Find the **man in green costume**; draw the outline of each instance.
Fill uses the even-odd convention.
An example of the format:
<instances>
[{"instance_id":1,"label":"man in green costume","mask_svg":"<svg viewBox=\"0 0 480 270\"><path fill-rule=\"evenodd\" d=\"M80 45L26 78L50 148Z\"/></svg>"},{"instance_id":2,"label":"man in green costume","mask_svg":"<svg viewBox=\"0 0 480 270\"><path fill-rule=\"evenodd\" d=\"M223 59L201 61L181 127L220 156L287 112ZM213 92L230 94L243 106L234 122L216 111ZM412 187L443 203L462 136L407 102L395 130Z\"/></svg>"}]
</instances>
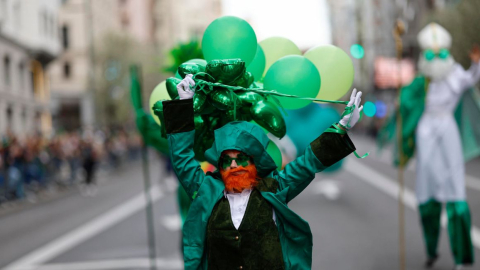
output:
<instances>
[{"instance_id":1,"label":"man in green costume","mask_svg":"<svg viewBox=\"0 0 480 270\"><path fill-rule=\"evenodd\" d=\"M315 173L321 171L352 153L356 149L346 133L358 121L360 114L361 93L354 90L347 108L349 112L336 124L311 143L302 156L287 164L279 173L273 160L266 150L269 140L260 127L251 123L239 121L229 123L215 131L215 140L212 147L205 152L206 160L220 169L212 173L204 174L194 156L193 147L195 131L193 105L192 97L194 92L189 88L196 83L188 75L177 87L181 100L163 101L163 110L172 164L181 184L193 199L183 230L184 264L186 270L203 269L311 269L312 253L312 236L308 223L288 208L287 203L303 191L314 178Z\"/></svg>"}]
</instances>

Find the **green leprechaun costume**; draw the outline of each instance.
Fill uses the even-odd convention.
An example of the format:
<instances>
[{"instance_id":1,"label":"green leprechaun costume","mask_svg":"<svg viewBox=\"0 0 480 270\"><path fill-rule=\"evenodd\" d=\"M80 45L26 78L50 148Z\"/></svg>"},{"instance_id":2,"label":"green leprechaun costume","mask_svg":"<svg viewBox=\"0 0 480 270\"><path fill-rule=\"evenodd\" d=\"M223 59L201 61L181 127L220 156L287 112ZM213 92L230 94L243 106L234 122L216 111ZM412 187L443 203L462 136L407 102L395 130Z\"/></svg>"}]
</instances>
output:
<instances>
[{"instance_id":1,"label":"green leprechaun costume","mask_svg":"<svg viewBox=\"0 0 480 270\"><path fill-rule=\"evenodd\" d=\"M308 223L288 208L287 204L304 190L314 178L315 174L342 159L354 151L355 147L345 132L332 132L324 133L310 144L303 155L285 166L282 171L277 171L277 167L270 155L266 151L269 141L263 130L257 125L241 121L231 122L216 130L213 146L204 153L207 161L219 168L226 167L222 160L222 154L227 150L233 150L250 157L249 163L254 165L258 173L258 184L251 188L235 194L227 194L226 188L219 171L205 174L194 157L193 147L195 132L192 93L189 86L195 83L186 78L186 84L179 84L180 100L163 101L163 111L172 164L181 184L193 201L183 228L184 264L186 270L201 269L311 269L312 253L312 235ZM353 126L358 120L361 107L359 108L361 92L356 95L356 89L351 98L350 106L355 108L352 113L344 117L339 123L343 128ZM238 158L232 158L227 161L240 164L248 163ZM239 204L234 200L244 200L245 204Z\"/></svg>"}]
</instances>

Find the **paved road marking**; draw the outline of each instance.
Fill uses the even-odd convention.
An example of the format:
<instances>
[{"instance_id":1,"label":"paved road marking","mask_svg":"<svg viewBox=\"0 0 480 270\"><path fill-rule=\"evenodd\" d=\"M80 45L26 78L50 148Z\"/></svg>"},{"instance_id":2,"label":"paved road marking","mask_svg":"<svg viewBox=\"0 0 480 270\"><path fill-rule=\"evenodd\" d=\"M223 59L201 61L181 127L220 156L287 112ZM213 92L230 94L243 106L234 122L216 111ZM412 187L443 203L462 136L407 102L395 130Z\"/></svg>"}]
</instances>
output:
<instances>
[{"instance_id":1,"label":"paved road marking","mask_svg":"<svg viewBox=\"0 0 480 270\"><path fill-rule=\"evenodd\" d=\"M150 269L150 260L147 258L132 258L130 259L109 260L99 261L80 262L64 263L47 264L40 266L36 266L34 265L26 267L15 269L28 270L100 270L123 269ZM157 258L156 263L157 269L167 269L171 270L176 269L183 269L183 261L180 259L168 259Z\"/></svg>"},{"instance_id":2,"label":"paved road marking","mask_svg":"<svg viewBox=\"0 0 480 270\"><path fill-rule=\"evenodd\" d=\"M181 231L182 226L182 222L181 218L179 214L176 214L172 215L167 215L163 216L160 220L160 222L167 230L172 231Z\"/></svg>"},{"instance_id":3,"label":"paved road marking","mask_svg":"<svg viewBox=\"0 0 480 270\"><path fill-rule=\"evenodd\" d=\"M43 246L31 252L3 268L5 270L33 269L30 267L36 267L54 258L109 228L131 216L145 207L146 201L143 193L134 197L128 201L116 207L96 218L88 222ZM164 195L158 187L154 187L151 191L153 203ZM62 268L66 270L71 268Z\"/></svg>"},{"instance_id":4,"label":"paved road marking","mask_svg":"<svg viewBox=\"0 0 480 270\"><path fill-rule=\"evenodd\" d=\"M351 158L344 165L345 169L350 173L355 175L364 181L379 189L394 198L398 200L398 193L399 189L398 185L396 181L378 172L364 164ZM412 210L417 211L417 201L413 192L407 188L405 188L404 193L404 204ZM472 225L472 241L474 246L478 249L480 249L480 229ZM442 226L446 228L446 218L444 214L442 217Z\"/></svg>"}]
</instances>

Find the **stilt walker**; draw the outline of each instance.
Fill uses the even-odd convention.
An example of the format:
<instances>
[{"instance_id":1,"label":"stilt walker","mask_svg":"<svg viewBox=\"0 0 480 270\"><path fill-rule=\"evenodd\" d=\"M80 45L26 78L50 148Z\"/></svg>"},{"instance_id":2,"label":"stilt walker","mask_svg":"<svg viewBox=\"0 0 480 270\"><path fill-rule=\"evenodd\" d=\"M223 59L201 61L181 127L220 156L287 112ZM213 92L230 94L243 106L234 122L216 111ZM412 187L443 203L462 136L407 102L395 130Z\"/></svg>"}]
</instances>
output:
<instances>
[{"instance_id":1,"label":"stilt walker","mask_svg":"<svg viewBox=\"0 0 480 270\"><path fill-rule=\"evenodd\" d=\"M474 254L470 232L471 223L469 207L466 201L464 160L463 156L459 130L455 122L454 111L464 91L471 87L480 80L480 52L478 48L471 51L472 66L466 71L458 64L454 60L449 51L452 41L450 34L438 24L430 24L421 31L418 36L418 41L423 51L419 61L419 70L428 78L423 78L419 85L426 90L425 97L425 108L416 128L417 150L417 173L416 192L428 258L426 266L431 267L438 257L437 248L440 229L440 220L442 203L446 203L450 243L455 263L455 269L459 269L464 264L474 264Z\"/></svg>"},{"instance_id":2,"label":"stilt walker","mask_svg":"<svg viewBox=\"0 0 480 270\"><path fill-rule=\"evenodd\" d=\"M442 209L442 202L446 204L450 244L454 259L454 269L459 269L464 265L474 264L474 252L470 233L471 221L469 208L466 201L464 161L479 155L480 151L480 142L474 140L480 133L480 126L476 120L480 115L480 104L472 88L480 79L480 50L477 45L470 53L472 64L468 70L464 70L453 58L449 52L452 41L450 34L440 25L433 23L425 27L417 36L422 52L418 65L420 74L408 85L400 90L399 109L400 119L392 118L379 135L379 142L385 141L392 137L394 127L392 123L397 122L398 149L395 162L401 169L416 152L416 193L427 254L426 267L431 268L438 257L437 249L440 230L440 220Z\"/></svg>"}]
</instances>

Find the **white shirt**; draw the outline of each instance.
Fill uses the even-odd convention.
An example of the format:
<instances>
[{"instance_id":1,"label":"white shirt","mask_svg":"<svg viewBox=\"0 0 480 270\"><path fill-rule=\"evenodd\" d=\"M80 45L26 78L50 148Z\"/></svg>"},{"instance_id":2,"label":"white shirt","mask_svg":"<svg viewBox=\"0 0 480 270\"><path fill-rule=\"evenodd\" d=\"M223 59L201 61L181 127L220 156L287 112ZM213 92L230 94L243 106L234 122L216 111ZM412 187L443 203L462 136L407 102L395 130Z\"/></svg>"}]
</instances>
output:
<instances>
[{"instance_id":1,"label":"white shirt","mask_svg":"<svg viewBox=\"0 0 480 270\"><path fill-rule=\"evenodd\" d=\"M250 195L252 190L250 189L246 189L239 193L231 193L224 190L224 196L228 199L230 207L232 221L237 231L243 219L248 203ZM276 225L275 211L273 209L273 219Z\"/></svg>"}]
</instances>

